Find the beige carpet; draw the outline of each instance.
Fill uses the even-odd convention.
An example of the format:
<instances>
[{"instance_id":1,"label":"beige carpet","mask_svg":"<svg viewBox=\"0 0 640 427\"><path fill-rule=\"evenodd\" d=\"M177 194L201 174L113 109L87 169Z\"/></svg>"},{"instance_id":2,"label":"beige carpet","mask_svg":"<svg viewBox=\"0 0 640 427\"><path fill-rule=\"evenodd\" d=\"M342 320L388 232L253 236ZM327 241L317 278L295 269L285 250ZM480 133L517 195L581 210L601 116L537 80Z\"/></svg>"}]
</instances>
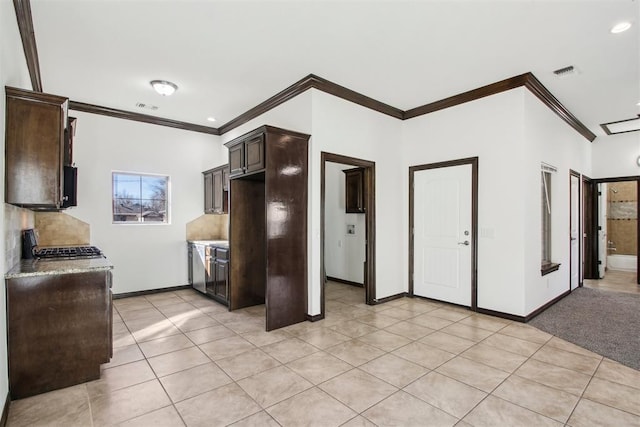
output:
<instances>
[{"instance_id":1,"label":"beige carpet","mask_svg":"<svg viewBox=\"0 0 640 427\"><path fill-rule=\"evenodd\" d=\"M579 288L529 322L533 326L580 346L640 371L640 295L585 288Z\"/></svg>"}]
</instances>

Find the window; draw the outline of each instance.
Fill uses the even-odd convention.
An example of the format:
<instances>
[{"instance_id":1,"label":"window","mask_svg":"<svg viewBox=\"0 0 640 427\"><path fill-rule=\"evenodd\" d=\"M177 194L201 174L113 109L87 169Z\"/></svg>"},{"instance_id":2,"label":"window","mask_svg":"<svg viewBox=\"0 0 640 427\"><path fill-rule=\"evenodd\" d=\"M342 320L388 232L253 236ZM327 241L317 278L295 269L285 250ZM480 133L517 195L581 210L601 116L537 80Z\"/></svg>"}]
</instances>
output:
<instances>
[{"instance_id":1,"label":"window","mask_svg":"<svg viewBox=\"0 0 640 427\"><path fill-rule=\"evenodd\" d=\"M541 258L541 269L542 275L558 270L559 264L552 263L552 203L552 174L558 170L554 167L543 163L541 169Z\"/></svg>"},{"instance_id":2,"label":"window","mask_svg":"<svg viewBox=\"0 0 640 427\"><path fill-rule=\"evenodd\" d=\"M113 223L149 223L156 224L169 222L169 180L168 176L122 172L112 172L112 189Z\"/></svg>"}]
</instances>

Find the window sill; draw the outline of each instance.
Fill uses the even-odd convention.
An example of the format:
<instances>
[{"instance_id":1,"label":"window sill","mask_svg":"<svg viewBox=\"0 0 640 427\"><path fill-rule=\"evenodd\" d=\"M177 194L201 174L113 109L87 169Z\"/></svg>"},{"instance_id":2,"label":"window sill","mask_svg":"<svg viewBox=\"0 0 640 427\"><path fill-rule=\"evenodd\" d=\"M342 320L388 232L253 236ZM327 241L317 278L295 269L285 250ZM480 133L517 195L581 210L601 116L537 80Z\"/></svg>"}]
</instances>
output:
<instances>
[{"instance_id":1,"label":"window sill","mask_svg":"<svg viewBox=\"0 0 640 427\"><path fill-rule=\"evenodd\" d=\"M541 275L544 276L548 274L558 270L561 264L557 263L546 263L541 265Z\"/></svg>"}]
</instances>

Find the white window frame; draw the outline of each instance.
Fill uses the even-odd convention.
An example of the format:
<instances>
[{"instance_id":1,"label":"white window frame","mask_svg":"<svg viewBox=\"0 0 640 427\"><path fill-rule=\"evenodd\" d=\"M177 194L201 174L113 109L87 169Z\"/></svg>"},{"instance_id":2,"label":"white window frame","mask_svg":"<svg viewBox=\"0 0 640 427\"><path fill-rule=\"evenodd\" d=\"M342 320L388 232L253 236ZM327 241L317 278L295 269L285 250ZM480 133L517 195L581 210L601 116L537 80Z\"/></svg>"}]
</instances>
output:
<instances>
[{"instance_id":1,"label":"white window frame","mask_svg":"<svg viewBox=\"0 0 640 427\"><path fill-rule=\"evenodd\" d=\"M541 266L544 274L545 267L553 266L552 255L553 208L552 199L553 179L553 175L557 172L557 168L543 162L541 165Z\"/></svg>"},{"instance_id":2,"label":"white window frame","mask_svg":"<svg viewBox=\"0 0 640 427\"><path fill-rule=\"evenodd\" d=\"M152 173L147 173L128 171L115 170L111 172L111 204L112 208L111 217L112 224L117 225L171 225L171 178L169 175ZM142 211L137 215L135 220L116 220L116 214L115 210L116 206L116 201L120 198L116 198L115 177L117 175L129 175L140 179L142 186L142 178L145 177L164 178L166 180L165 197L164 202L166 212L162 221L145 221L145 216ZM138 205L142 206L142 201L147 199L140 198Z\"/></svg>"}]
</instances>

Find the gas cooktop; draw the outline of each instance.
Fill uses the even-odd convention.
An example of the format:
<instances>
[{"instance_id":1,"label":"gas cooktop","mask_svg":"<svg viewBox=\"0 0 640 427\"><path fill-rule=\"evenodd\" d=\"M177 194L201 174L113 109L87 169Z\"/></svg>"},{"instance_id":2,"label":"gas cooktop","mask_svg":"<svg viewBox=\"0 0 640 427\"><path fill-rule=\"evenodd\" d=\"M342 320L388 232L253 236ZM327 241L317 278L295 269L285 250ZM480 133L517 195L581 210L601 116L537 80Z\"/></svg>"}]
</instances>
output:
<instances>
[{"instance_id":1,"label":"gas cooktop","mask_svg":"<svg viewBox=\"0 0 640 427\"><path fill-rule=\"evenodd\" d=\"M41 259L75 259L98 258L103 257L102 251L98 248L94 246L79 246L77 247L69 247L47 248L38 249L34 253L34 257Z\"/></svg>"}]
</instances>

